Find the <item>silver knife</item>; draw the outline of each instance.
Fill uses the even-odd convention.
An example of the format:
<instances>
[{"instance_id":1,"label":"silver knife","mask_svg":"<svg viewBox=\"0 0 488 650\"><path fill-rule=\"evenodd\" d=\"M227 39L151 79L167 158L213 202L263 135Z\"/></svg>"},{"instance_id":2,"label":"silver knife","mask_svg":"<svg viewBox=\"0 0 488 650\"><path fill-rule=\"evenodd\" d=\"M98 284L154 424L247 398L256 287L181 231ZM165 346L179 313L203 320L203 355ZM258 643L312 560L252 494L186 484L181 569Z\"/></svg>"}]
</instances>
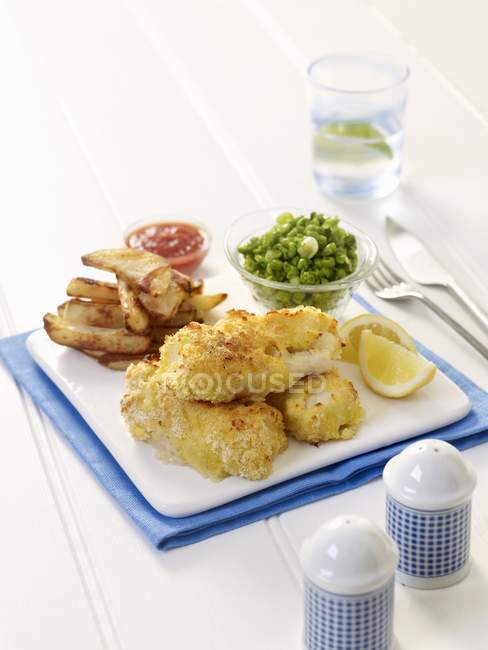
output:
<instances>
[{"instance_id":1,"label":"silver knife","mask_svg":"<svg viewBox=\"0 0 488 650\"><path fill-rule=\"evenodd\" d=\"M426 286L439 286L445 288L467 308L483 327L488 332L488 316L462 288L456 283L454 279L439 263L422 243L418 239L390 217L386 216L386 223L387 237L392 250L403 268L416 283Z\"/></svg>"}]
</instances>

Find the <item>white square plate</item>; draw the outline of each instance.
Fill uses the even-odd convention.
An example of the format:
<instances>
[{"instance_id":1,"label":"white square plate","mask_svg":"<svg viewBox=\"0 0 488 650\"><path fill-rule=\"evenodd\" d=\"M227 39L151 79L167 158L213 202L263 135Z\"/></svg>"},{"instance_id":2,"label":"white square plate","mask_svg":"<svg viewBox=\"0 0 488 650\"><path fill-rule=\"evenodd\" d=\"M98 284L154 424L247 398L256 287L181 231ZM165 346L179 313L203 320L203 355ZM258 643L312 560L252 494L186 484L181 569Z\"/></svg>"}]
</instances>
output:
<instances>
[{"instance_id":1,"label":"white square plate","mask_svg":"<svg viewBox=\"0 0 488 650\"><path fill-rule=\"evenodd\" d=\"M399 400L389 400L373 394L362 381L358 368L346 363L339 364L341 373L352 381L357 389L366 412L366 417L356 437L348 441L328 442L317 447L290 440L289 448L275 460L273 472L268 479L254 482L233 476L217 483L204 478L190 467L161 463L150 445L132 439L119 412L119 403L124 390L124 373L112 371L103 367L90 358L74 350L65 348L52 342L43 330L38 330L29 337L27 344L33 358L72 403L151 505L162 514L174 517L195 514L314 470L375 449L428 432L461 419L470 411L469 398L449 379L439 371L433 382L412 396ZM230 297L215 312L215 317L221 317L229 308L241 308L256 312L256 306L246 289L239 280L233 281L225 276L210 278L206 283L206 293L227 291ZM351 317L363 311L354 301L348 310L347 317Z\"/></svg>"}]
</instances>

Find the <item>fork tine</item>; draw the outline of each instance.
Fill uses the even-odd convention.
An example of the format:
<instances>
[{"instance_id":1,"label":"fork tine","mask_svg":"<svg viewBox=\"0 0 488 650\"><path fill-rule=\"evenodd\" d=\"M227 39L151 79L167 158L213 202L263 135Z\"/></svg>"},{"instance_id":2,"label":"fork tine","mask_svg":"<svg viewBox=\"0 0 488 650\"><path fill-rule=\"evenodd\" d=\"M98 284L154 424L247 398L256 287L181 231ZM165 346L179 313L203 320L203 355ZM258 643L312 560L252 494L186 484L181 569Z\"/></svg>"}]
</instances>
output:
<instances>
[{"instance_id":1,"label":"fork tine","mask_svg":"<svg viewBox=\"0 0 488 650\"><path fill-rule=\"evenodd\" d=\"M385 273L385 270L380 266L378 266L375 272L378 281L380 281L382 285L382 288L387 288L397 283L395 281L390 279L391 275L389 278L387 271Z\"/></svg>"},{"instance_id":2,"label":"fork tine","mask_svg":"<svg viewBox=\"0 0 488 650\"><path fill-rule=\"evenodd\" d=\"M376 276L376 271L371 275L373 276L368 277L366 280L367 285L375 292L380 291L382 288Z\"/></svg>"},{"instance_id":3,"label":"fork tine","mask_svg":"<svg viewBox=\"0 0 488 650\"><path fill-rule=\"evenodd\" d=\"M381 267L385 276L391 278L389 281L395 284L399 282L403 282L406 280L397 273L385 262L382 257L379 261L379 268Z\"/></svg>"}]
</instances>

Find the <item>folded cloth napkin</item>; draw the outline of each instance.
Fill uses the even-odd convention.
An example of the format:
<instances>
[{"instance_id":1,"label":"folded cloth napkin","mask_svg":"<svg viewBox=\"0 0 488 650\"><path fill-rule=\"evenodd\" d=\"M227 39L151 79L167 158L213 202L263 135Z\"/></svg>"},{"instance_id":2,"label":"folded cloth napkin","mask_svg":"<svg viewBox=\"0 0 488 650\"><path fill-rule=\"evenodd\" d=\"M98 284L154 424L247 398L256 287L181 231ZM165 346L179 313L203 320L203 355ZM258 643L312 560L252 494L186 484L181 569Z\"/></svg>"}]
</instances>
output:
<instances>
[{"instance_id":1,"label":"folded cloth napkin","mask_svg":"<svg viewBox=\"0 0 488 650\"><path fill-rule=\"evenodd\" d=\"M33 361L25 345L29 333L24 333L0 340L0 356L15 380L28 393L35 404L42 409L118 504L142 530L153 545L165 550L194 543L207 538L359 486L381 475L385 463L414 440L412 439L360 455L268 488L235 501L195 515L177 518L161 515L147 502L85 421L62 393ZM461 450L488 441L488 394L450 365L420 344L418 350L434 363L469 396L473 406L470 413L458 422L420 437L435 437L449 441ZM371 307L357 296L357 301L370 311Z\"/></svg>"}]
</instances>

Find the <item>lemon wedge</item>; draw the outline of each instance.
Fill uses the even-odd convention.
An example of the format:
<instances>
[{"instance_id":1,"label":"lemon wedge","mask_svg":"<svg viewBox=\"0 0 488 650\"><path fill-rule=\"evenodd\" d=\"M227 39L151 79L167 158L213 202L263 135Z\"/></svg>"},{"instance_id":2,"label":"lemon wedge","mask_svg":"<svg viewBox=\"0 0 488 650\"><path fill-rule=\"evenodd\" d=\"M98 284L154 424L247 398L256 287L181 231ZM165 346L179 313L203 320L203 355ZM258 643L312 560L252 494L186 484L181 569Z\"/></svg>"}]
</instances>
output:
<instances>
[{"instance_id":1,"label":"lemon wedge","mask_svg":"<svg viewBox=\"0 0 488 650\"><path fill-rule=\"evenodd\" d=\"M361 333L359 347L359 365L364 380L373 391L385 397L398 398L406 396L432 381L436 371L436 366L418 354L382 336L376 335L365 328Z\"/></svg>"},{"instance_id":2,"label":"lemon wedge","mask_svg":"<svg viewBox=\"0 0 488 650\"><path fill-rule=\"evenodd\" d=\"M363 329L367 329L375 334L383 337L400 345L408 350L415 352L415 346L411 337L398 323L380 315L365 313L351 319L342 325L340 329L339 334L346 344L342 352L342 360L353 363L358 363L358 354L360 337Z\"/></svg>"}]
</instances>

